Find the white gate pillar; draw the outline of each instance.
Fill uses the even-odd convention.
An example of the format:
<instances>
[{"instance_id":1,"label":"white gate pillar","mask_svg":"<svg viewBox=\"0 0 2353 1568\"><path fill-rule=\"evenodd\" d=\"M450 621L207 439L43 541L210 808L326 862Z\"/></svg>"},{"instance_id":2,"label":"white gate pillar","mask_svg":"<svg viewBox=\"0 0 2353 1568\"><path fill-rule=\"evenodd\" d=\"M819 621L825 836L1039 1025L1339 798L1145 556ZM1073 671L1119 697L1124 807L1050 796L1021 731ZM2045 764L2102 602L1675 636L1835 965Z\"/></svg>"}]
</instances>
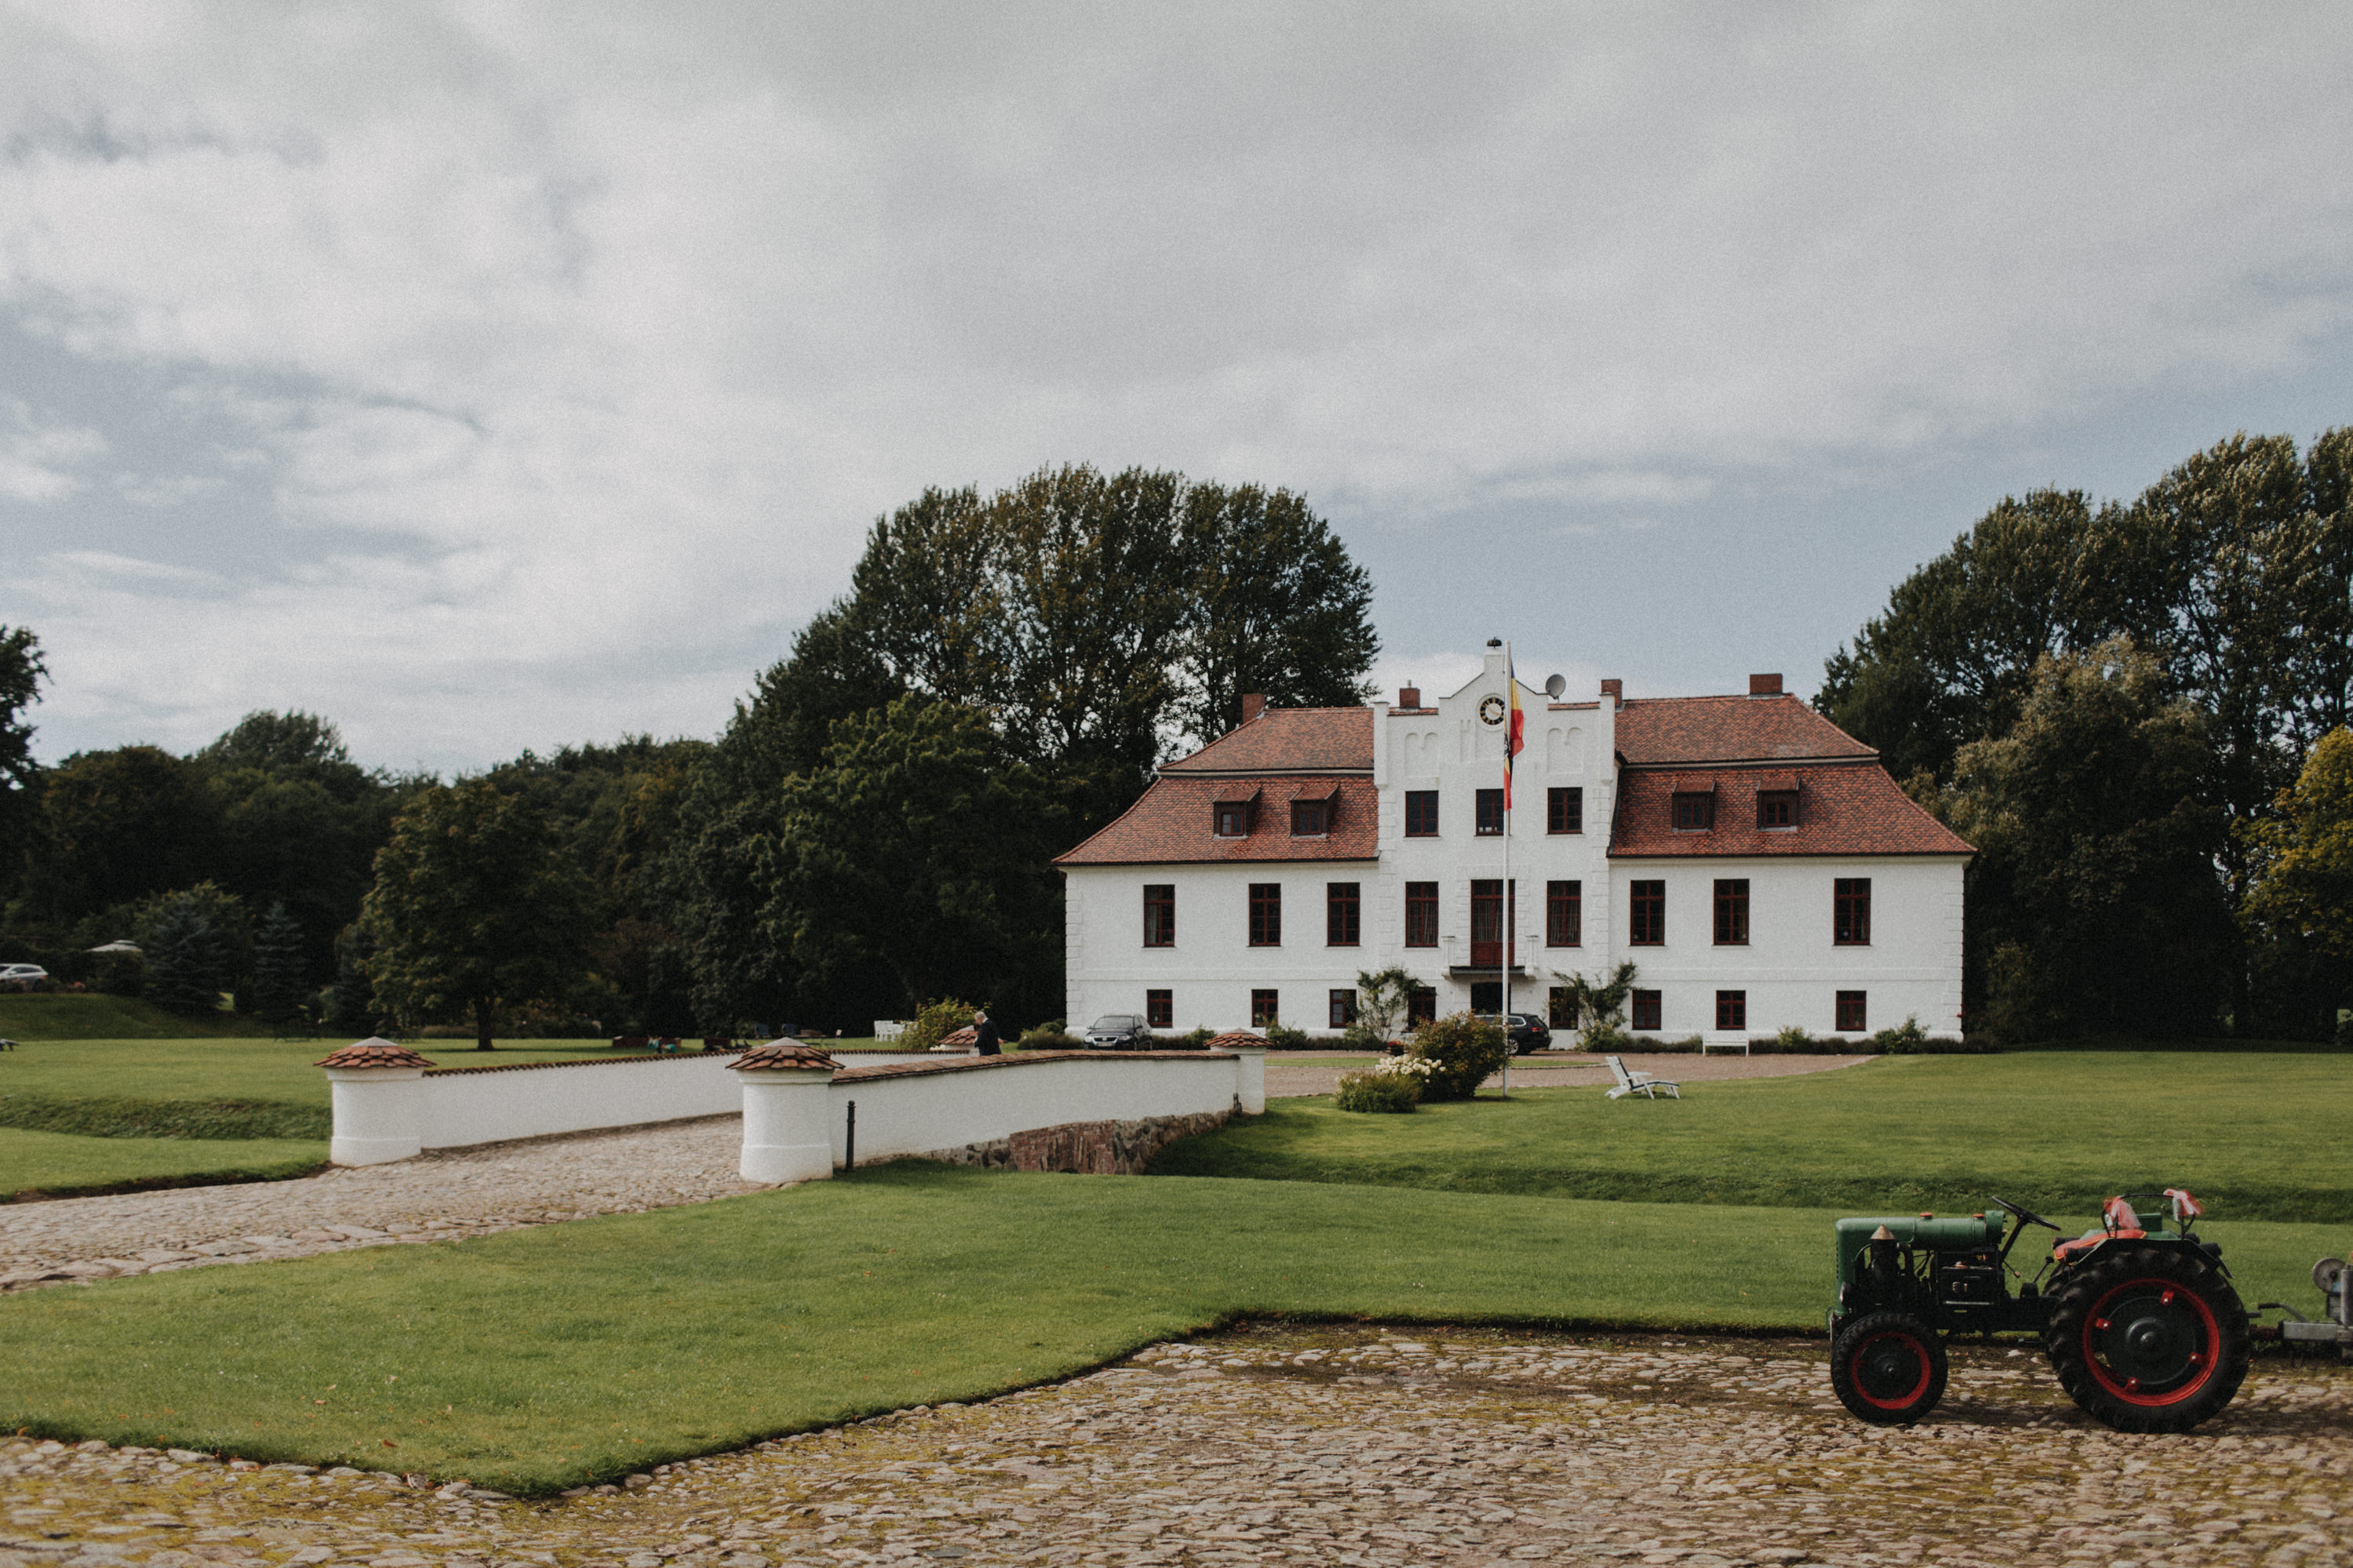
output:
<instances>
[{"instance_id":1,"label":"white gate pillar","mask_svg":"<svg viewBox=\"0 0 2353 1568\"><path fill-rule=\"evenodd\" d=\"M1236 1099L1240 1113L1254 1116L1265 1113L1265 1060L1270 1043L1262 1037L1253 1032L1237 1030L1216 1036L1207 1042L1207 1049L1229 1053L1237 1058Z\"/></svg>"},{"instance_id":2,"label":"white gate pillar","mask_svg":"<svg viewBox=\"0 0 2353 1568\"><path fill-rule=\"evenodd\" d=\"M421 1078L433 1062L405 1047L378 1037L345 1046L315 1064L326 1071L331 1084L332 1110L331 1163L346 1167L406 1160L421 1152Z\"/></svg>"},{"instance_id":3,"label":"white gate pillar","mask_svg":"<svg viewBox=\"0 0 2353 1568\"><path fill-rule=\"evenodd\" d=\"M821 1052L790 1040L777 1040L745 1052L729 1069L741 1073L744 1130L739 1173L744 1180L771 1185L831 1177L833 1167L829 1122L830 1084L839 1064Z\"/></svg>"}]
</instances>

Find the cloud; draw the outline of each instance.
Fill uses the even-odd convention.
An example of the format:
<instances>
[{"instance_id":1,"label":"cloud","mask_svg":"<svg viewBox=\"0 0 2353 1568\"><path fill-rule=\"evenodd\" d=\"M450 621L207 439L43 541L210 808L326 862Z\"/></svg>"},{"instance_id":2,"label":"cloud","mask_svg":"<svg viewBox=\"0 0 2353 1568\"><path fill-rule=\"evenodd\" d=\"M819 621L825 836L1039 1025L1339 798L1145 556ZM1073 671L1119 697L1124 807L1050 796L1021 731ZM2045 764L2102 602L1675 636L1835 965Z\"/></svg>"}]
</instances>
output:
<instances>
[{"instance_id":1,"label":"cloud","mask_svg":"<svg viewBox=\"0 0 2353 1568\"><path fill-rule=\"evenodd\" d=\"M47 722L91 734L124 713L195 739L267 699L323 709L406 756L465 762L618 728L708 731L796 623L841 589L870 519L930 484L1003 483L1046 461L1139 462L1300 487L1352 529L1450 531L1510 514L1599 534L1768 479L1908 459L2181 380L2284 374L2309 364L2353 326L2353 133L2339 106L2352 47L2327 7L2171 15L2161 29L2103 9L1893 13L1875 6L1495 9L664 6L382 5L0 8L0 311L79 363L150 374L154 404L222 423L216 451L173 469L106 424L24 403L0 420L0 497L43 507L120 461L110 493L148 511L258 469L266 504L124 553L205 571L225 529L267 563L196 599L82 596L84 565L0 592L62 655Z\"/></svg>"},{"instance_id":2,"label":"cloud","mask_svg":"<svg viewBox=\"0 0 2353 1568\"><path fill-rule=\"evenodd\" d=\"M22 400L0 402L0 498L37 504L59 500L81 489L85 481L81 471L105 453L107 444L99 431L42 424Z\"/></svg>"}]
</instances>

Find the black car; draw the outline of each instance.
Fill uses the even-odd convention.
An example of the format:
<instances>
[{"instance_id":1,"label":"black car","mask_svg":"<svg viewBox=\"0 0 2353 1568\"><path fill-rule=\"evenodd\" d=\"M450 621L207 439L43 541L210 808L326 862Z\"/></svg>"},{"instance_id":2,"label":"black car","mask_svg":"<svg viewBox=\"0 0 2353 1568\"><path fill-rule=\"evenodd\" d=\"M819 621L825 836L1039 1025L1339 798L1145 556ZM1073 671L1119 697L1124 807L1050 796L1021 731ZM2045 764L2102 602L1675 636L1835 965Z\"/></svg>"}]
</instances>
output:
<instances>
[{"instance_id":1,"label":"black car","mask_svg":"<svg viewBox=\"0 0 2353 1568\"><path fill-rule=\"evenodd\" d=\"M1134 1015L1106 1015L1091 1023L1084 1031L1084 1041L1089 1047L1125 1049L1145 1048L1150 1045L1150 1032L1143 1016Z\"/></svg>"},{"instance_id":2,"label":"black car","mask_svg":"<svg viewBox=\"0 0 2353 1568\"><path fill-rule=\"evenodd\" d=\"M1525 1055L1549 1048L1552 1043L1549 1026L1540 1016L1515 1012L1509 1016L1508 1038L1515 1055ZM1482 1022L1496 1023L1503 1021L1498 1014L1476 1014Z\"/></svg>"}]
</instances>

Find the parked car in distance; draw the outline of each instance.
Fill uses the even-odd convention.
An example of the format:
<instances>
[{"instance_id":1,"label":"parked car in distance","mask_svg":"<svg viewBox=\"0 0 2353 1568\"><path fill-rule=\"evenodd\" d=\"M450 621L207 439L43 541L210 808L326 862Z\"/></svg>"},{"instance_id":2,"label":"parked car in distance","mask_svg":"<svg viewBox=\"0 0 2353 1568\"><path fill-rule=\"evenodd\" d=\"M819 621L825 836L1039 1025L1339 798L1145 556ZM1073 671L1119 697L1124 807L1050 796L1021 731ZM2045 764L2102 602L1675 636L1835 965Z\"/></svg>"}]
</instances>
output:
<instances>
[{"instance_id":1,"label":"parked car in distance","mask_svg":"<svg viewBox=\"0 0 2353 1568\"><path fill-rule=\"evenodd\" d=\"M1083 1037L1087 1046L1125 1049L1142 1048L1149 1044L1150 1037L1144 1016L1135 1015L1104 1015L1087 1026Z\"/></svg>"},{"instance_id":2,"label":"parked car in distance","mask_svg":"<svg viewBox=\"0 0 2353 1568\"><path fill-rule=\"evenodd\" d=\"M1514 1054L1525 1055L1550 1047L1552 1043L1549 1026L1538 1015L1514 1012L1509 1016L1508 1037ZM1498 1024L1504 1020L1498 1014L1476 1014L1481 1021Z\"/></svg>"},{"instance_id":3,"label":"parked car in distance","mask_svg":"<svg viewBox=\"0 0 2353 1568\"><path fill-rule=\"evenodd\" d=\"M27 963L13 963L0 967L0 989L28 991L36 988L47 981L47 972L40 966Z\"/></svg>"}]
</instances>

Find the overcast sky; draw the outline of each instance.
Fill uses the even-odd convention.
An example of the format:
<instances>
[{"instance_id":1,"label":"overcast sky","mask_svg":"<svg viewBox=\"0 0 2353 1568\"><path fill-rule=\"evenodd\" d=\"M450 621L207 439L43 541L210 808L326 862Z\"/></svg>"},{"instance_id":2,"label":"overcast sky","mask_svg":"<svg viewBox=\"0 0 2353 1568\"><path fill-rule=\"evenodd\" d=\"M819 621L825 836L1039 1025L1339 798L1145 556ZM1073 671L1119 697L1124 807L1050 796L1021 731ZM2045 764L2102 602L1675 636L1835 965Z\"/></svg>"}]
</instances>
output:
<instances>
[{"instance_id":1,"label":"overcast sky","mask_svg":"<svg viewBox=\"0 0 2353 1568\"><path fill-rule=\"evenodd\" d=\"M37 719L42 756L139 740L192 748L254 708L307 708L337 721L364 762L450 770L623 732L710 735L807 616L843 591L868 524L929 485L999 487L1044 464L1144 465L1303 491L1376 576L1383 684L1451 685L1493 634L1514 638L1523 675L1623 676L1630 696L1738 689L1750 670L1784 670L1800 691L1897 581L2005 494L2049 483L2128 496L2190 452L2242 427L2309 437L2353 414L2353 15L2342 5L495 5L0 4L0 621L36 629L54 676Z\"/></svg>"}]
</instances>

